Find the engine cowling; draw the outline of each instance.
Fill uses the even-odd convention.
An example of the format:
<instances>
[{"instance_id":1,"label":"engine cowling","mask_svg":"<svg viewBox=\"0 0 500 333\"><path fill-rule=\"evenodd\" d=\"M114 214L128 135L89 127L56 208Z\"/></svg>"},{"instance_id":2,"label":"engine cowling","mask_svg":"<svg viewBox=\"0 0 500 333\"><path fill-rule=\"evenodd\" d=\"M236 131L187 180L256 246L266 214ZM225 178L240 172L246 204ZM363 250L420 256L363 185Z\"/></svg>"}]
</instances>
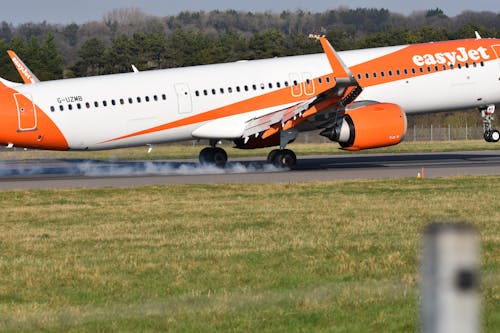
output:
<instances>
[{"instance_id":1,"label":"engine cowling","mask_svg":"<svg viewBox=\"0 0 500 333\"><path fill-rule=\"evenodd\" d=\"M339 142L343 150L358 150L384 147L398 144L403 140L406 133L407 125L407 121L405 113L398 105L389 103L376 103L346 111L344 116L331 133L330 139Z\"/></svg>"}]
</instances>

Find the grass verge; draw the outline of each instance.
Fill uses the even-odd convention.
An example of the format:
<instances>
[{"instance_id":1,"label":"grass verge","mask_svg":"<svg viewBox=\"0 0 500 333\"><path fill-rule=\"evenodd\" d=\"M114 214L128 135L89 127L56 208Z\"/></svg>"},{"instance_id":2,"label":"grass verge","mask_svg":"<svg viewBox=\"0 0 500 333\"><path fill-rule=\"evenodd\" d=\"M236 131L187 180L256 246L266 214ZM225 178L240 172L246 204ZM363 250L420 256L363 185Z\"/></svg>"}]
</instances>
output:
<instances>
[{"instance_id":1,"label":"grass verge","mask_svg":"<svg viewBox=\"0 0 500 333\"><path fill-rule=\"evenodd\" d=\"M498 175L442 179L424 179L373 180L298 184L161 186L124 189L104 189L21 191L0 191L0 331L38 331L73 332L94 331L145 332L152 331L211 332L215 331L252 332L401 332L417 331L417 274L421 229L430 221L467 220L478 228L482 236L484 332L495 332L500 326L500 204L497 199Z\"/></svg>"},{"instance_id":2,"label":"grass verge","mask_svg":"<svg viewBox=\"0 0 500 333\"><path fill-rule=\"evenodd\" d=\"M0 160L21 159L66 158L75 158L105 160L149 160L185 158L197 158L200 151L204 146L202 144L190 145L169 144L154 146L151 154L147 154L147 147L137 147L104 151L84 152L73 151L71 152L62 152L29 150L25 151L21 149L9 150L3 150L0 154ZM500 144L488 143L483 140L465 140L463 141L444 141L422 142L404 142L398 145L390 147L367 150L356 152L348 152L339 149L339 145L335 143L305 144L291 144L287 147L294 150L298 156L317 155L351 154L376 153L408 153L431 152L471 151L482 150L496 150L500 149ZM246 157L265 156L274 148L269 148L250 150L233 149L231 145L226 144L221 146L227 150L229 157Z\"/></svg>"}]
</instances>

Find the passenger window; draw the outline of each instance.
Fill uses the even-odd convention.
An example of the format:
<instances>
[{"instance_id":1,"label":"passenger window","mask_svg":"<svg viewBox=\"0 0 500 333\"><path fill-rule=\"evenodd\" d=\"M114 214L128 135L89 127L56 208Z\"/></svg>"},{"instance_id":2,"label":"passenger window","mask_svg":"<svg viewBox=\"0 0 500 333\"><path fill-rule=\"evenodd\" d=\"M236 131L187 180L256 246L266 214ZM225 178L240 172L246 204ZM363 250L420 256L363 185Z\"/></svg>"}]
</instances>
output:
<instances>
[{"instance_id":1,"label":"passenger window","mask_svg":"<svg viewBox=\"0 0 500 333\"><path fill-rule=\"evenodd\" d=\"M322 79L320 76L318 79L319 84L322 84ZM359 74L358 73L358 75L359 75Z\"/></svg>"},{"instance_id":2,"label":"passenger window","mask_svg":"<svg viewBox=\"0 0 500 333\"><path fill-rule=\"evenodd\" d=\"M480 63L481 67L484 67L484 61L481 61Z\"/></svg>"},{"instance_id":3,"label":"passenger window","mask_svg":"<svg viewBox=\"0 0 500 333\"><path fill-rule=\"evenodd\" d=\"M103 106L106 107L107 105L107 101L103 100L105 101L102 101Z\"/></svg>"},{"instance_id":4,"label":"passenger window","mask_svg":"<svg viewBox=\"0 0 500 333\"><path fill-rule=\"evenodd\" d=\"M260 85L261 90L265 89L265 85L266 84L262 83Z\"/></svg>"},{"instance_id":5,"label":"passenger window","mask_svg":"<svg viewBox=\"0 0 500 333\"><path fill-rule=\"evenodd\" d=\"M280 88L281 87L281 83L279 82L276 83L277 88Z\"/></svg>"},{"instance_id":6,"label":"passenger window","mask_svg":"<svg viewBox=\"0 0 500 333\"><path fill-rule=\"evenodd\" d=\"M374 72L373 75L374 79L375 78L377 77L377 73Z\"/></svg>"},{"instance_id":7,"label":"passenger window","mask_svg":"<svg viewBox=\"0 0 500 333\"><path fill-rule=\"evenodd\" d=\"M420 73L423 73L424 71L424 70L421 66L419 69Z\"/></svg>"},{"instance_id":8,"label":"passenger window","mask_svg":"<svg viewBox=\"0 0 500 333\"><path fill-rule=\"evenodd\" d=\"M392 70L389 70L388 73L389 76L393 76L393 74Z\"/></svg>"},{"instance_id":9,"label":"passenger window","mask_svg":"<svg viewBox=\"0 0 500 333\"><path fill-rule=\"evenodd\" d=\"M62 105L59 106L60 111L63 111L64 110L64 106Z\"/></svg>"},{"instance_id":10,"label":"passenger window","mask_svg":"<svg viewBox=\"0 0 500 333\"><path fill-rule=\"evenodd\" d=\"M367 79L369 78L369 74L367 73L365 73L366 80Z\"/></svg>"},{"instance_id":11,"label":"passenger window","mask_svg":"<svg viewBox=\"0 0 500 333\"><path fill-rule=\"evenodd\" d=\"M330 77L327 76L326 78L326 82L329 83L330 83Z\"/></svg>"},{"instance_id":12,"label":"passenger window","mask_svg":"<svg viewBox=\"0 0 500 333\"><path fill-rule=\"evenodd\" d=\"M273 84L271 83L268 84L270 90L271 89L273 88Z\"/></svg>"},{"instance_id":13,"label":"passenger window","mask_svg":"<svg viewBox=\"0 0 500 333\"><path fill-rule=\"evenodd\" d=\"M133 99L129 97L128 100L129 104L132 104L133 103Z\"/></svg>"},{"instance_id":14,"label":"passenger window","mask_svg":"<svg viewBox=\"0 0 500 333\"><path fill-rule=\"evenodd\" d=\"M208 91L206 90L203 91L203 92L206 97L208 95ZM155 95L155 100L156 102L157 98Z\"/></svg>"},{"instance_id":15,"label":"passenger window","mask_svg":"<svg viewBox=\"0 0 500 333\"><path fill-rule=\"evenodd\" d=\"M401 75L401 73L399 69L396 70L396 75L399 76Z\"/></svg>"},{"instance_id":16,"label":"passenger window","mask_svg":"<svg viewBox=\"0 0 500 333\"><path fill-rule=\"evenodd\" d=\"M431 68L429 65L427 68L428 73L429 72L431 72Z\"/></svg>"},{"instance_id":17,"label":"passenger window","mask_svg":"<svg viewBox=\"0 0 500 333\"><path fill-rule=\"evenodd\" d=\"M413 69L411 70L414 75L416 73L416 69L415 68L411 68Z\"/></svg>"},{"instance_id":18,"label":"passenger window","mask_svg":"<svg viewBox=\"0 0 500 333\"><path fill-rule=\"evenodd\" d=\"M54 106L51 106L50 108L51 112L54 112L55 110Z\"/></svg>"},{"instance_id":19,"label":"passenger window","mask_svg":"<svg viewBox=\"0 0 500 333\"><path fill-rule=\"evenodd\" d=\"M81 104L79 103L77 103L77 109L81 109Z\"/></svg>"},{"instance_id":20,"label":"passenger window","mask_svg":"<svg viewBox=\"0 0 500 333\"><path fill-rule=\"evenodd\" d=\"M465 67L468 68L469 68L469 63L465 63Z\"/></svg>"},{"instance_id":21,"label":"passenger window","mask_svg":"<svg viewBox=\"0 0 500 333\"><path fill-rule=\"evenodd\" d=\"M71 110L73 109L72 104L68 104L68 109Z\"/></svg>"},{"instance_id":22,"label":"passenger window","mask_svg":"<svg viewBox=\"0 0 500 333\"><path fill-rule=\"evenodd\" d=\"M228 93L232 93L233 92L232 87L228 87L227 90L228 88Z\"/></svg>"},{"instance_id":23,"label":"passenger window","mask_svg":"<svg viewBox=\"0 0 500 333\"><path fill-rule=\"evenodd\" d=\"M257 90L257 88L255 84L252 85L253 90Z\"/></svg>"},{"instance_id":24,"label":"passenger window","mask_svg":"<svg viewBox=\"0 0 500 333\"><path fill-rule=\"evenodd\" d=\"M294 86L298 86L298 84L297 80L294 80L293 82Z\"/></svg>"},{"instance_id":25,"label":"passenger window","mask_svg":"<svg viewBox=\"0 0 500 333\"><path fill-rule=\"evenodd\" d=\"M439 69L437 65L436 65L434 69L435 69L436 72L440 70Z\"/></svg>"},{"instance_id":26,"label":"passenger window","mask_svg":"<svg viewBox=\"0 0 500 333\"><path fill-rule=\"evenodd\" d=\"M112 98L111 103L114 107L116 105L116 101L113 99Z\"/></svg>"},{"instance_id":27,"label":"passenger window","mask_svg":"<svg viewBox=\"0 0 500 333\"><path fill-rule=\"evenodd\" d=\"M450 65L450 69L452 69L453 71L454 67L454 66L451 62Z\"/></svg>"},{"instance_id":28,"label":"passenger window","mask_svg":"<svg viewBox=\"0 0 500 333\"><path fill-rule=\"evenodd\" d=\"M145 96L145 101L147 102L151 101L150 100L149 96ZM196 92L198 93L197 96L199 96L199 91Z\"/></svg>"},{"instance_id":29,"label":"passenger window","mask_svg":"<svg viewBox=\"0 0 500 333\"><path fill-rule=\"evenodd\" d=\"M158 101L158 96L156 95L153 96L154 101ZM204 92L205 92L205 95L208 95L206 93L206 89Z\"/></svg>"},{"instance_id":30,"label":"passenger window","mask_svg":"<svg viewBox=\"0 0 500 333\"><path fill-rule=\"evenodd\" d=\"M214 89L211 90L213 96L214 95L216 94L216 90Z\"/></svg>"},{"instance_id":31,"label":"passenger window","mask_svg":"<svg viewBox=\"0 0 500 333\"><path fill-rule=\"evenodd\" d=\"M458 69L461 69L462 68L461 64L459 64L457 65Z\"/></svg>"},{"instance_id":32,"label":"passenger window","mask_svg":"<svg viewBox=\"0 0 500 333\"><path fill-rule=\"evenodd\" d=\"M220 93L223 94L224 94L224 89L222 88L220 88Z\"/></svg>"},{"instance_id":33,"label":"passenger window","mask_svg":"<svg viewBox=\"0 0 500 333\"><path fill-rule=\"evenodd\" d=\"M240 92L241 91L240 86L237 86L236 89L237 92Z\"/></svg>"},{"instance_id":34,"label":"passenger window","mask_svg":"<svg viewBox=\"0 0 500 333\"><path fill-rule=\"evenodd\" d=\"M385 72L382 71L380 74L381 74L381 77L385 77Z\"/></svg>"},{"instance_id":35,"label":"passenger window","mask_svg":"<svg viewBox=\"0 0 500 333\"><path fill-rule=\"evenodd\" d=\"M137 102L140 103L141 103L141 98L139 97L137 97Z\"/></svg>"},{"instance_id":36,"label":"passenger window","mask_svg":"<svg viewBox=\"0 0 500 333\"><path fill-rule=\"evenodd\" d=\"M477 63L475 62L473 62L473 67L477 67Z\"/></svg>"},{"instance_id":37,"label":"passenger window","mask_svg":"<svg viewBox=\"0 0 500 333\"><path fill-rule=\"evenodd\" d=\"M124 103L124 99L120 99L120 104L123 105Z\"/></svg>"},{"instance_id":38,"label":"passenger window","mask_svg":"<svg viewBox=\"0 0 500 333\"><path fill-rule=\"evenodd\" d=\"M248 91L249 89L247 85L245 85L244 88L245 91Z\"/></svg>"},{"instance_id":39,"label":"passenger window","mask_svg":"<svg viewBox=\"0 0 500 333\"><path fill-rule=\"evenodd\" d=\"M195 96L199 97L200 94L198 90L196 91L195 92Z\"/></svg>"},{"instance_id":40,"label":"passenger window","mask_svg":"<svg viewBox=\"0 0 500 333\"><path fill-rule=\"evenodd\" d=\"M166 94L162 94L162 99L165 100L166 100Z\"/></svg>"},{"instance_id":41,"label":"passenger window","mask_svg":"<svg viewBox=\"0 0 500 333\"><path fill-rule=\"evenodd\" d=\"M289 85L288 81L284 81L284 86L286 87L290 86ZM328 77L327 80L329 80Z\"/></svg>"},{"instance_id":42,"label":"passenger window","mask_svg":"<svg viewBox=\"0 0 500 333\"><path fill-rule=\"evenodd\" d=\"M97 108L99 105L97 101L95 101L94 104L95 107Z\"/></svg>"}]
</instances>

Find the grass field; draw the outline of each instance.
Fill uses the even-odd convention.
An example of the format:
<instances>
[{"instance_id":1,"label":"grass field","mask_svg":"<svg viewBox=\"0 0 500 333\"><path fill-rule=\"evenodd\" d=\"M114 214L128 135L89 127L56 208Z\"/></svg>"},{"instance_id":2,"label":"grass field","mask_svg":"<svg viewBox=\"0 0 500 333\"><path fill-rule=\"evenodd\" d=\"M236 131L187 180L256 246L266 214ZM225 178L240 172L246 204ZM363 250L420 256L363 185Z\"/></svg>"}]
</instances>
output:
<instances>
[{"instance_id":1,"label":"grass field","mask_svg":"<svg viewBox=\"0 0 500 333\"><path fill-rule=\"evenodd\" d=\"M104 151L86 152L64 152L42 151L31 150L25 151L21 149L9 150L4 150L0 152L0 160L19 159L62 158L77 158L107 160L111 159L126 160L137 160L148 159L152 160L161 159L188 158L197 158L200 151L204 146L201 142L196 145L184 145L174 144L154 146L151 154L147 154L147 147L139 147ZM404 142L398 145L390 147L360 151L361 152L348 152L339 149L339 145L335 143L305 144L291 144L287 147L292 149L296 152L298 156L313 155L349 154L380 153L406 153L429 152L469 151L480 150L496 150L500 149L500 144L488 143L483 140L466 140L462 141L444 141L422 142ZM250 150L242 150L233 148L229 143L221 146L227 150L229 157L243 157L266 156L268 152L275 147L270 148Z\"/></svg>"},{"instance_id":2,"label":"grass field","mask_svg":"<svg viewBox=\"0 0 500 333\"><path fill-rule=\"evenodd\" d=\"M484 332L497 332L500 325L500 205L498 198L499 176L484 176L443 179L410 179L343 182L258 185L215 185L144 187L140 188L26 191L0 191L0 332L28 331L82 332L86 331L147 332L161 331L202 332L224 331L241 332L412 332L418 331L418 261L421 230L430 221L466 220L476 226L482 237L482 275Z\"/></svg>"}]
</instances>

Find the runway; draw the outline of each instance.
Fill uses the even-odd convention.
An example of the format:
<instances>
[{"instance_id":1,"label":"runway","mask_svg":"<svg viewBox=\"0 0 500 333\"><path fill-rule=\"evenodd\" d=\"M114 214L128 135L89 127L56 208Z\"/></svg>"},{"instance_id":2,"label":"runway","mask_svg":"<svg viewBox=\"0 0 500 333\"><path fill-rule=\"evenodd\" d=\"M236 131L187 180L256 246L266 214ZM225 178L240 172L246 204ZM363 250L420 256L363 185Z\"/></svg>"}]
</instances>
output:
<instances>
[{"instance_id":1,"label":"runway","mask_svg":"<svg viewBox=\"0 0 500 333\"><path fill-rule=\"evenodd\" d=\"M64 188L121 187L174 184L255 183L289 183L311 181L328 181L354 179L413 177L424 168L426 178L463 175L500 174L500 151L479 151L471 152L404 154L372 154L299 157L295 170L279 170L267 164L263 158L232 159L225 170L212 167L202 167L194 160L128 161L103 161L72 159L21 160L12 160L0 162L0 189L41 189Z\"/></svg>"}]
</instances>

